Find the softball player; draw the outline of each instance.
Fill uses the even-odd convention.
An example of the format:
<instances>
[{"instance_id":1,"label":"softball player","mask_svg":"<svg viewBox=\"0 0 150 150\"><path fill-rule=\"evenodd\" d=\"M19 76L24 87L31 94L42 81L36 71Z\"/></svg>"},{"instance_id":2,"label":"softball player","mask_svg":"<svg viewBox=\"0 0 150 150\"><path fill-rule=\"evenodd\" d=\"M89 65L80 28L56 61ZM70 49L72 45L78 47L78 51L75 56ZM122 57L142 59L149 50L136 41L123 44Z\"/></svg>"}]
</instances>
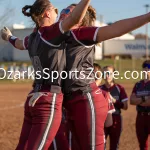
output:
<instances>
[{"instance_id":1,"label":"softball player","mask_svg":"<svg viewBox=\"0 0 150 150\"><path fill-rule=\"evenodd\" d=\"M68 122L68 119L64 120L66 121L66 126L65 128L61 126L64 126L64 124L61 124L59 131L59 132L64 133L66 133L64 134L68 136L67 137L65 136L60 136L63 135L58 133L55 138L55 139L49 149L51 150L55 150L57 147L57 149L62 148L63 150L67 150L67 146L69 150L70 147L72 150L76 150L79 149L77 141L75 140L74 135L73 136L70 129L72 128L71 123L72 122ZM87 16L89 20L90 18L88 16L89 13L91 13L92 17L91 15L92 22L94 20L93 17L95 12L91 12L91 9L94 9L90 6L89 5L88 10L82 22L81 22L83 25L84 21L85 23ZM65 16L67 12L70 13L70 9L64 9L61 11L60 20L62 20L64 16ZM74 6L76 6L76 4L71 4ZM64 142L62 141L68 141L68 143ZM68 117L71 118L73 117ZM89 22L91 22L90 20Z\"/></svg>"},{"instance_id":2,"label":"softball player","mask_svg":"<svg viewBox=\"0 0 150 150\"><path fill-rule=\"evenodd\" d=\"M113 66L108 66L104 67L104 74L105 84L101 86L102 89L110 93L113 98L113 102L115 107L115 111L112 115L113 119L113 125L110 127L106 127L105 130L105 134L106 140L109 135L110 138L110 150L117 150L119 147L119 142L122 130L122 122L121 109L127 110L128 106L127 100L128 101L127 95L124 88L120 85L115 83L113 77L113 73L115 70ZM105 76L105 72L106 73L108 72L110 73L106 74L106 78Z\"/></svg>"},{"instance_id":3,"label":"softball player","mask_svg":"<svg viewBox=\"0 0 150 150\"><path fill-rule=\"evenodd\" d=\"M65 109L63 109L62 114L63 114L62 117L63 115L62 119L59 129L55 137L55 138L52 143L49 149L50 150L63 150L61 149L66 150L70 150L71 148L69 144L69 135L70 133L67 120L67 113Z\"/></svg>"},{"instance_id":4,"label":"softball player","mask_svg":"<svg viewBox=\"0 0 150 150\"><path fill-rule=\"evenodd\" d=\"M56 79L56 73L54 76L55 78L53 82L52 76L48 76L53 70L59 74L64 69L65 63L65 45L63 42L65 39L65 32L68 30L82 19L88 7L90 0L82 0L72 13L72 15L60 22L55 23L58 13L56 8L47 0L38 0L31 6L26 6L21 10L25 16L31 17L36 24L36 30L30 35L24 38L24 40L20 40L12 35L8 28L1 29L1 35L4 40L8 41L15 47L21 50L28 49L29 54L33 64L35 72L35 79L33 89L29 94L25 104L25 112L24 121L20 138L19 143L16 149L18 150L22 150L26 149L31 150L47 150L55 136L60 124L61 119L61 115L63 95L61 91L61 81L60 77ZM45 73L43 72L46 67Z\"/></svg>"},{"instance_id":5,"label":"softball player","mask_svg":"<svg viewBox=\"0 0 150 150\"><path fill-rule=\"evenodd\" d=\"M108 103L105 99L103 95L101 90L96 86L94 76L94 72L91 73L89 68L93 68L94 45L100 42L122 35L142 26L150 21L150 13L137 17L116 22L112 25L99 28L95 27L84 27L90 25L92 21L88 19L91 17L91 12L88 18L77 27L77 26L74 27L68 37L67 44L67 53L66 57L67 71L71 73L71 77L69 76L65 81L65 85L64 89L65 95L65 106L69 113L72 118L71 122L72 124L72 132L76 138L81 150L104 150L104 137L103 133L104 123L105 122L108 110ZM70 12L74 9L74 4L64 9L61 15L61 20L69 16Z\"/></svg>"},{"instance_id":6,"label":"softball player","mask_svg":"<svg viewBox=\"0 0 150 150\"><path fill-rule=\"evenodd\" d=\"M136 105L137 114L136 121L136 134L138 139L140 150L148 150L148 138L150 134L150 60L148 60L144 62L142 66L143 70L144 72L145 70L145 76L144 80L142 80L136 83L133 89L130 99L130 104L132 105Z\"/></svg>"},{"instance_id":7,"label":"softball player","mask_svg":"<svg viewBox=\"0 0 150 150\"><path fill-rule=\"evenodd\" d=\"M113 101L113 99L109 92L107 92L103 90L102 91L102 92L104 96L108 102L109 103L108 108L108 112L107 117L105 121L105 127L109 127L112 126L113 122L112 115L113 111L114 113L115 111L114 105L112 99ZM100 65L95 63L94 64L95 79L95 81L96 83L99 88L101 88L102 74L102 69Z\"/></svg>"},{"instance_id":8,"label":"softball player","mask_svg":"<svg viewBox=\"0 0 150 150\"><path fill-rule=\"evenodd\" d=\"M108 112L107 117L105 121L105 127L108 127L112 125L113 123L112 117L112 113L115 112L115 109L113 104L111 95L107 92L103 90L102 91L102 92L104 96L108 102L109 103L108 108ZM94 69L95 75L96 79L95 77L95 81L97 85L97 87L98 85L100 89L101 80L102 82L101 78L102 80L101 76L102 72L100 71L102 71L101 66L95 63L94 64ZM75 138L77 138L73 136L72 133L70 133L71 137L71 141L68 142L72 144L70 144L72 148L72 150L78 150L80 149L78 144Z\"/></svg>"}]
</instances>

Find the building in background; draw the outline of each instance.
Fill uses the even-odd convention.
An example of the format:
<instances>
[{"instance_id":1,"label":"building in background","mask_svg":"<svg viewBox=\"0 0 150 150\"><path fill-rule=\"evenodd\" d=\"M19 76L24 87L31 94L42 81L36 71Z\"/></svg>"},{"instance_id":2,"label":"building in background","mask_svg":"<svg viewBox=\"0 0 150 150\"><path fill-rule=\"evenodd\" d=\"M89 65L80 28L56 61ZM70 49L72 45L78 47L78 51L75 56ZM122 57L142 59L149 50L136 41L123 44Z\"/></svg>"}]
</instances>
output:
<instances>
[{"instance_id":1,"label":"building in background","mask_svg":"<svg viewBox=\"0 0 150 150\"><path fill-rule=\"evenodd\" d=\"M138 58L145 57L146 53L146 45L145 40L108 40L103 43L104 49L104 55L105 57L118 56L126 57L131 58ZM150 53L150 44L149 46L149 55ZM150 43L150 40L149 41Z\"/></svg>"},{"instance_id":2,"label":"building in background","mask_svg":"<svg viewBox=\"0 0 150 150\"><path fill-rule=\"evenodd\" d=\"M104 58L107 57L115 58L115 56L120 56L124 57L133 58L133 57L138 58L145 57L146 51L146 46L145 39L135 39L135 36L129 33L122 36L109 40L106 41L101 44L101 48L103 52L103 56ZM96 20L95 25L96 26L102 27L107 25L108 24L102 23L101 24L98 20L97 22ZM95 56L100 55L100 53L98 49L95 52ZM149 46L149 51L150 49L150 44ZM149 53L150 55L150 50ZM102 51L101 54L102 56Z\"/></svg>"},{"instance_id":3,"label":"building in background","mask_svg":"<svg viewBox=\"0 0 150 150\"><path fill-rule=\"evenodd\" d=\"M146 49L145 39L134 39L136 38L132 35L130 34L126 34L122 36L114 39L109 40L99 44L95 47L95 58L96 60L100 60L104 57L112 57L110 58L117 56L126 56L130 58L134 57L138 58L145 57ZM9 43L4 41L0 38L0 61L30 61L29 54L28 56L28 51L24 50L25 51L20 51L16 49ZM23 25L14 24L13 27L12 31L13 35L14 35L22 39L26 36L30 34L33 30L33 28L25 28L25 26ZM101 23L98 21L96 21L95 26L99 26L100 27L105 26L108 24ZM150 50L150 45L149 48Z\"/></svg>"},{"instance_id":4,"label":"building in background","mask_svg":"<svg viewBox=\"0 0 150 150\"><path fill-rule=\"evenodd\" d=\"M23 51L18 50L15 48L9 43L4 41L0 38L0 61L30 61L30 60L29 56L28 51L25 50ZM22 39L26 36L30 34L33 30L32 28L25 28L25 26L23 25L14 24L12 30L12 34L21 39Z\"/></svg>"}]
</instances>

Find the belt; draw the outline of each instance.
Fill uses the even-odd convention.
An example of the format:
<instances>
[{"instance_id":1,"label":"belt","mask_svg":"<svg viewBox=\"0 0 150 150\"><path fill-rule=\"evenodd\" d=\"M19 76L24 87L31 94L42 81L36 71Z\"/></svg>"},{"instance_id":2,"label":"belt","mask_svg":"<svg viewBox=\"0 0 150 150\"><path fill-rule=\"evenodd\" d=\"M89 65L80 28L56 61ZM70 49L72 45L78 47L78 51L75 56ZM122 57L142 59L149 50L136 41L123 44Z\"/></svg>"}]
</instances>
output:
<instances>
[{"instance_id":1,"label":"belt","mask_svg":"<svg viewBox=\"0 0 150 150\"><path fill-rule=\"evenodd\" d=\"M82 90L77 90L77 91L66 93L64 95L64 99L67 100L71 100L75 97L79 95L83 95L82 96L89 92L91 92L91 90L81 91Z\"/></svg>"},{"instance_id":2,"label":"belt","mask_svg":"<svg viewBox=\"0 0 150 150\"><path fill-rule=\"evenodd\" d=\"M34 92L38 92L42 90L48 90L53 93L61 93L61 87L56 85L44 84L33 84L33 88Z\"/></svg>"},{"instance_id":3,"label":"belt","mask_svg":"<svg viewBox=\"0 0 150 150\"><path fill-rule=\"evenodd\" d=\"M84 90L71 91L67 93L64 93L64 99L67 100L71 100L78 95L81 95L82 96L86 94L87 93L91 92L93 89L98 88L95 83L96 82L89 84L89 85L87 88L86 86Z\"/></svg>"},{"instance_id":4,"label":"belt","mask_svg":"<svg viewBox=\"0 0 150 150\"><path fill-rule=\"evenodd\" d=\"M150 116L150 112L138 112L138 115L145 116Z\"/></svg>"}]
</instances>

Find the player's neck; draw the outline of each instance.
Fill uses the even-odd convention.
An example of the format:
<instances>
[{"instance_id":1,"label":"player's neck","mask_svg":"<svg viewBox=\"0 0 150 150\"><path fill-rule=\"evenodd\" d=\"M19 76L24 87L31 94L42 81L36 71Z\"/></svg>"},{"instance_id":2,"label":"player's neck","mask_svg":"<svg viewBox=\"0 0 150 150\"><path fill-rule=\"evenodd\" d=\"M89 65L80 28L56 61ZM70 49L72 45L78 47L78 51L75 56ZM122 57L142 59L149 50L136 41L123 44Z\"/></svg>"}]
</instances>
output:
<instances>
[{"instance_id":1,"label":"player's neck","mask_svg":"<svg viewBox=\"0 0 150 150\"><path fill-rule=\"evenodd\" d=\"M49 26L55 23L53 21L46 18L44 19L40 22L40 27Z\"/></svg>"},{"instance_id":2,"label":"player's neck","mask_svg":"<svg viewBox=\"0 0 150 150\"><path fill-rule=\"evenodd\" d=\"M147 76L147 79L144 80L145 83L150 81L150 76Z\"/></svg>"},{"instance_id":3,"label":"player's neck","mask_svg":"<svg viewBox=\"0 0 150 150\"><path fill-rule=\"evenodd\" d=\"M110 83L106 82L106 84L105 84L107 88L109 88L113 86L114 86L114 82L108 82Z\"/></svg>"},{"instance_id":4,"label":"player's neck","mask_svg":"<svg viewBox=\"0 0 150 150\"><path fill-rule=\"evenodd\" d=\"M101 80L97 80L95 81L97 86L100 86L101 84Z\"/></svg>"}]
</instances>

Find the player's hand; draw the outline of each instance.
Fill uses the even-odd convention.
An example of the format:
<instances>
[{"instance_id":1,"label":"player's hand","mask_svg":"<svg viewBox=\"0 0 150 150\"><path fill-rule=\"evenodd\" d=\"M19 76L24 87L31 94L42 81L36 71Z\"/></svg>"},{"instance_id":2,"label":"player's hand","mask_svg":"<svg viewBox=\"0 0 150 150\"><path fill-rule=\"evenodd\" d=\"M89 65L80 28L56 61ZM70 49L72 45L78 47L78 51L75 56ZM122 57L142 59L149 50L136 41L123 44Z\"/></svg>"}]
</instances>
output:
<instances>
[{"instance_id":1,"label":"player's hand","mask_svg":"<svg viewBox=\"0 0 150 150\"><path fill-rule=\"evenodd\" d=\"M145 100L147 101L150 100L150 96L145 96Z\"/></svg>"},{"instance_id":2,"label":"player's hand","mask_svg":"<svg viewBox=\"0 0 150 150\"><path fill-rule=\"evenodd\" d=\"M116 103L116 99L112 98L114 99L112 99L113 103Z\"/></svg>"},{"instance_id":3,"label":"player's hand","mask_svg":"<svg viewBox=\"0 0 150 150\"><path fill-rule=\"evenodd\" d=\"M111 95L110 93L110 97L113 103L116 103L116 99L111 96Z\"/></svg>"},{"instance_id":4,"label":"player's hand","mask_svg":"<svg viewBox=\"0 0 150 150\"><path fill-rule=\"evenodd\" d=\"M1 28L1 36L3 40L8 41L9 41L9 39L12 35L11 31L6 27L5 26L2 30Z\"/></svg>"}]
</instances>

